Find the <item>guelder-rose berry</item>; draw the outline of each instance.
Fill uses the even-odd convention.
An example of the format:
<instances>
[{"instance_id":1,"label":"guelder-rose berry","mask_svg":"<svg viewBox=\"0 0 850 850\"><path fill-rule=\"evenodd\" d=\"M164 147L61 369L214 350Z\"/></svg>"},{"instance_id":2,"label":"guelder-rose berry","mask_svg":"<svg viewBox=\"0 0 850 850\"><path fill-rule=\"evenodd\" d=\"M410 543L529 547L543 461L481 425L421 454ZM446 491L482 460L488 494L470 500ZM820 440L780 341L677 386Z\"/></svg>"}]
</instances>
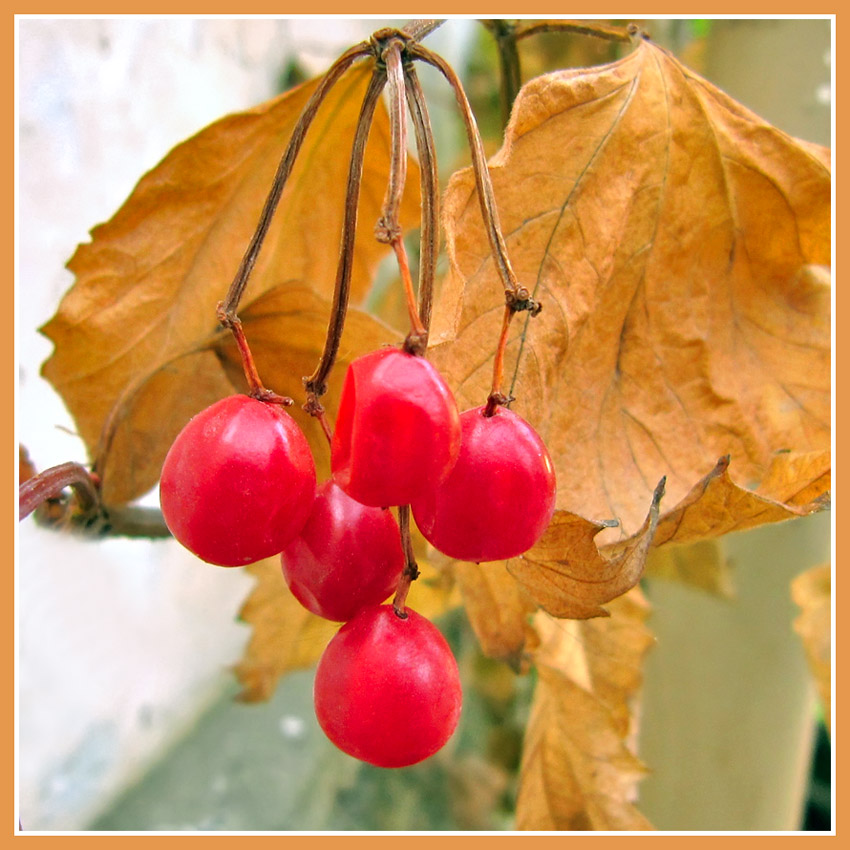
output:
<instances>
[{"instance_id":1,"label":"guelder-rose berry","mask_svg":"<svg viewBox=\"0 0 850 850\"><path fill-rule=\"evenodd\" d=\"M163 463L160 485L160 501L165 522L176 539L203 560L221 566L239 566L277 555L300 532L312 508L316 485L315 467L308 442L295 421L277 404L263 402L245 395L234 395L218 401L192 418L177 436Z\"/></svg>"},{"instance_id":2,"label":"guelder-rose berry","mask_svg":"<svg viewBox=\"0 0 850 850\"><path fill-rule=\"evenodd\" d=\"M334 480L350 496L363 504L381 507L409 504L418 491L435 487L446 475L457 458L460 438L459 414L452 394L442 377L429 361L396 348L384 348L356 359L348 366L332 441L331 464Z\"/></svg>"},{"instance_id":3,"label":"guelder-rose berry","mask_svg":"<svg viewBox=\"0 0 850 850\"><path fill-rule=\"evenodd\" d=\"M551 457L538 434L526 420L504 407L498 407L492 416L484 416L484 406L468 410L461 414L462 438L458 460L446 479L432 491L422 490L411 504L412 513L421 532L439 551L456 559L475 562L501 560L517 556L528 550L542 535L551 520L555 508L556 483Z\"/></svg>"},{"instance_id":4,"label":"guelder-rose berry","mask_svg":"<svg viewBox=\"0 0 850 850\"><path fill-rule=\"evenodd\" d=\"M331 741L343 751L359 759L381 767L402 767L422 761L437 752L450 738L456 727L461 710L462 694L457 665L450 648L440 632L429 620L408 608L406 619L399 618L391 605L367 607L342 627L327 646L319 662L314 683L314 702L318 722Z\"/></svg>"},{"instance_id":5,"label":"guelder-rose berry","mask_svg":"<svg viewBox=\"0 0 850 850\"><path fill-rule=\"evenodd\" d=\"M405 563L398 524L389 509L365 506L350 497L331 480L323 483L318 489L311 514L301 532L284 550L281 557L283 575L292 593L305 608L326 619L343 622L348 621L363 607L381 603L394 592Z\"/></svg>"}]
</instances>

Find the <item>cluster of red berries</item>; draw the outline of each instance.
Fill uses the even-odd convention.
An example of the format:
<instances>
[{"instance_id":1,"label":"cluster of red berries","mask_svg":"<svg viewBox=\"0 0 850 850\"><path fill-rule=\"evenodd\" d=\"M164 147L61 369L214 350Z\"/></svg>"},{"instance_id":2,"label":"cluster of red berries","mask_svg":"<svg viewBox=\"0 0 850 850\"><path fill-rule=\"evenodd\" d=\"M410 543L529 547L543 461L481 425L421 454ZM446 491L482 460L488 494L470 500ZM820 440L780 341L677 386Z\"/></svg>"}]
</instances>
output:
<instances>
[{"instance_id":1,"label":"cluster of red berries","mask_svg":"<svg viewBox=\"0 0 850 850\"><path fill-rule=\"evenodd\" d=\"M456 727L462 703L457 663L440 631L427 619L409 608L399 611L386 602L398 584L406 563L397 521L388 507L408 505L422 534L437 549L454 558L476 562L506 559L526 552L543 533L554 511L555 481L551 460L539 436L527 422L505 407L471 409L459 415L453 395L433 365L423 357L389 346L353 361L346 376L331 445L332 478L317 487L314 462L305 436L280 405L241 395L227 397L195 416L177 437L164 462L160 486L162 513L174 537L206 562L236 567L278 554L281 558L283 575L294 596L313 613L344 624L320 657L314 688L315 711L321 727L339 748L362 760L385 767L409 765L429 757L444 745Z\"/></svg>"}]
</instances>

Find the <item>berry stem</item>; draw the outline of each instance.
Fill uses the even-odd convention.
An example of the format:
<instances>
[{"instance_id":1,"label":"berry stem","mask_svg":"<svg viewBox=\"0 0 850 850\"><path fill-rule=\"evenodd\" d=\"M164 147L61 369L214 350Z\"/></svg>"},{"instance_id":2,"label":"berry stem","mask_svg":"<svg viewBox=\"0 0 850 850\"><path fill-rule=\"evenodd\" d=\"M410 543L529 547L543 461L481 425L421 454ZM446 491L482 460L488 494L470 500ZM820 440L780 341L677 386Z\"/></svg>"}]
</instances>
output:
<instances>
[{"instance_id":1,"label":"berry stem","mask_svg":"<svg viewBox=\"0 0 850 850\"><path fill-rule=\"evenodd\" d=\"M475 118L462 84L454 69L443 58L417 43L409 45L407 49L410 56L425 62L438 69L452 87L465 124L481 211L495 263L509 302L517 305L516 309L536 310L540 306L531 300L527 289L519 284L509 259L501 229L495 197L482 142Z\"/></svg>"},{"instance_id":2,"label":"berry stem","mask_svg":"<svg viewBox=\"0 0 850 850\"><path fill-rule=\"evenodd\" d=\"M391 135L391 156L389 180L381 214L375 228L376 238L381 242L390 244L395 252L405 293L410 325L410 332L405 340L404 349L410 353L423 354L427 332L421 321L411 276L399 213L406 180L407 163L406 82L401 54L406 44L400 37L390 37L381 51L380 59L386 67Z\"/></svg>"},{"instance_id":3,"label":"berry stem","mask_svg":"<svg viewBox=\"0 0 850 850\"><path fill-rule=\"evenodd\" d=\"M483 415L488 417L494 415L498 406L506 406L513 400L512 396L503 394L501 389L504 376L504 358L511 320L516 311L510 305L506 304L503 316L502 328L494 359L493 377L490 395Z\"/></svg>"},{"instance_id":4,"label":"berry stem","mask_svg":"<svg viewBox=\"0 0 850 850\"><path fill-rule=\"evenodd\" d=\"M385 241L392 243L403 275L407 274L406 291L413 288L398 219L398 210L403 192L407 160L403 97L397 93L406 92L416 105L415 112L411 106L419 152L422 159L423 228L421 237L423 262L420 266L420 320L423 349L426 342L431 310L438 227L436 208L437 182L433 139L421 89L413 74L414 86L408 87L404 82L411 79L412 67L401 59L409 44L426 36L442 24L442 19L413 20L401 30L386 29L375 32L366 44L376 63L371 82L361 107L350 163L339 261L331 316L324 350L316 370L304 382L308 397L303 409L319 418L327 435L329 429L322 417L324 410L319 399L327 390L327 378L334 364L342 335L349 294L357 217L357 209L366 143L374 111L384 86L391 83L390 108L392 139L390 178L382 215L376 227L378 239L385 233ZM412 328L416 326L411 316Z\"/></svg>"},{"instance_id":5,"label":"berry stem","mask_svg":"<svg viewBox=\"0 0 850 850\"><path fill-rule=\"evenodd\" d=\"M404 343L404 347L408 352L416 354L423 354L427 337L427 332L421 321L419 314L407 256L406 248L402 237L398 236L392 240L392 246L396 256L405 292L411 330Z\"/></svg>"},{"instance_id":6,"label":"berry stem","mask_svg":"<svg viewBox=\"0 0 850 850\"><path fill-rule=\"evenodd\" d=\"M38 473L19 485L19 521L34 513L37 521L43 525L67 528L70 523L77 530L90 534L152 539L171 537L160 510L131 505L116 506L107 510L100 499L100 482L97 475L76 462L66 462ZM46 504L60 499L65 488L71 488L74 501L58 504L55 510Z\"/></svg>"},{"instance_id":7,"label":"berry stem","mask_svg":"<svg viewBox=\"0 0 850 850\"><path fill-rule=\"evenodd\" d=\"M372 51L370 44L364 41L352 47L344 53L331 65L305 106L295 126L291 137L280 162L254 234L243 257L238 270L221 308L227 317L235 320L237 308L261 249L282 194L308 130L326 96L335 84L355 61L369 55Z\"/></svg>"},{"instance_id":8,"label":"berry stem","mask_svg":"<svg viewBox=\"0 0 850 850\"><path fill-rule=\"evenodd\" d=\"M330 446L332 440L332 430L328 422L327 418L323 409L320 409L315 415Z\"/></svg>"},{"instance_id":9,"label":"berry stem","mask_svg":"<svg viewBox=\"0 0 850 850\"><path fill-rule=\"evenodd\" d=\"M220 323L231 331L238 347L251 396L264 401L291 406L293 400L277 394L265 388L261 381L237 313L238 306L258 257L284 189L308 130L326 96L335 84L355 61L370 54L371 48L368 42L360 42L341 55L331 66L319 83L301 113L280 162L264 205L256 228L225 299L217 305L217 316Z\"/></svg>"},{"instance_id":10,"label":"berry stem","mask_svg":"<svg viewBox=\"0 0 850 850\"><path fill-rule=\"evenodd\" d=\"M419 272L419 316L426 335L422 345L427 346L427 336L430 326L437 255L439 246L439 194L437 165L434 139L425 97L413 64L408 62L404 67L406 97L414 129L420 168L420 192L421 214Z\"/></svg>"},{"instance_id":11,"label":"berry stem","mask_svg":"<svg viewBox=\"0 0 850 850\"><path fill-rule=\"evenodd\" d=\"M388 184L380 217L376 226L376 235L380 242L389 243L400 234L399 211L406 179L407 167L407 133L404 91L404 81L401 54L403 43L400 38L391 37L380 50L379 61L386 68L391 140L391 155Z\"/></svg>"},{"instance_id":12,"label":"berry stem","mask_svg":"<svg viewBox=\"0 0 850 850\"><path fill-rule=\"evenodd\" d=\"M408 618L405 609L405 603L412 581L418 578L420 573L415 558L410 530L410 505L403 505L398 507L398 518L402 544L406 563L401 575L392 603L396 615L403 619Z\"/></svg>"},{"instance_id":13,"label":"berry stem","mask_svg":"<svg viewBox=\"0 0 850 850\"><path fill-rule=\"evenodd\" d=\"M264 387L260 379L257 368L243 329L241 321L235 314L227 312L222 301L217 306L217 313L220 323L231 331L239 350L245 376L248 383L250 396L262 401L288 406L294 404L292 399L278 394Z\"/></svg>"},{"instance_id":14,"label":"berry stem","mask_svg":"<svg viewBox=\"0 0 850 850\"><path fill-rule=\"evenodd\" d=\"M381 65L376 65L361 107L352 147L347 184L339 259L335 284L334 297L325 345L319 363L311 376L304 378L304 385L308 395L308 400L304 407L311 414L316 415L323 410L318 398L327 391L327 378L336 359L343 331L349 296L356 234L357 214L365 151L374 111L386 82L386 71Z\"/></svg>"}]
</instances>

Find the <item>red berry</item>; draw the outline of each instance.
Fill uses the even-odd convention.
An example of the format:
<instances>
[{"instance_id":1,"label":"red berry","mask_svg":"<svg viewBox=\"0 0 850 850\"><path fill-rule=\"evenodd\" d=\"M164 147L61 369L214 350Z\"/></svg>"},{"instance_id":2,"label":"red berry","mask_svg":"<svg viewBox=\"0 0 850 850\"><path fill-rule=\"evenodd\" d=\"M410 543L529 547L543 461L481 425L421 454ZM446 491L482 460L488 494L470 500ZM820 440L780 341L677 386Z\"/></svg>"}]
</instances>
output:
<instances>
[{"instance_id":1,"label":"red berry","mask_svg":"<svg viewBox=\"0 0 850 850\"><path fill-rule=\"evenodd\" d=\"M279 405L262 402L245 395L234 395L219 401L193 417L176 438L164 461L160 484L160 499L164 518L174 537L201 559L222 566L239 566L279 554L302 528L312 507L316 487L315 468L308 442L294 420Z\"/></svg>"},{"instance_id":2,"label":"red berry","mask_svg":"<svg viewBox=\"0 0 850 850\"><path fill-rule=\"evenodd\" d=\"M530 424L507 408L499 407L492 416L483 416L484 406L461 413L462 436L459 457L448 477L433 491L423 490L411 504L412 513L421 532L441 552L457 559L476 562L508 559L527 551L542 535L551 520L555 508L556 484L551 458L540 437Z\"/></svg>"},{"instance_id":3,"label":"red berry","mask_svg":"<svg viewBox=\"0 0 850 850\"><path fill-rule=\"evenodd\" d=\"M398 524L389 509L364 506L347 495L330 479L319 487L311 514L301 532L282 553L282 570L289 588L302 605L314 613L327 619L344 622L350 620L363 607L385 601L395 589L405 562Z\"/></svg>"},{"instance_id":4,"label":"red berry","mask_svg":"<svg viewBox=\"0 0 850 850\"><path fill-rule=\"evenodd\" d=\"M398 616L391 605L367 607L340 629L325 649L317 669L314 687L314 702L318 722L332 742L343 751L357 758L381 767L400 767L417 763L434 754L446 743L456 727L461 709L462 696L458 668L450 648L440 632L429 620L408 608L406 620Z\"/></svg>"},{"instance_id":5,"label":"red berry","mask_svg":"<svg viewBox=\"0 0 850 850\"><path fill-rule=\"evenodd\" d=\"M380 507L409 504L418 491L436 486L446 475L456 459L460 437L459 416L453 396L434 366L424 358L393 348L385 348L356 359L348 366L332 441L331 462L334 479L350 496L363 504Z\"/></svg>"}]
</instances>

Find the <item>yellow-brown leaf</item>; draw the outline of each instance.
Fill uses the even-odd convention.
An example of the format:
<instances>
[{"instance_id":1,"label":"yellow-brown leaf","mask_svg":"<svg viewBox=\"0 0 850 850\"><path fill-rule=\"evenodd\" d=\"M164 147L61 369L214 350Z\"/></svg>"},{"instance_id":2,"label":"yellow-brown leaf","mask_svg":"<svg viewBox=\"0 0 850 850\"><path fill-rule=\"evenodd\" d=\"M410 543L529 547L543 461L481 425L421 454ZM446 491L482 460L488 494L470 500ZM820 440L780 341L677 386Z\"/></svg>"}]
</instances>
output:
<instances>
[{"instance_id":1,"label":"yellow-brown leaf","mask_svg":"<svg viewBox=\"0 0 850 850\"><path fill-rule=\"evenodd\" d=\"M555 617L580 619L607 615L602 605L625 593L637 583L642 574L658 521L660 501L664 492L663 481L656 487L648 513L641 528L626 541L618 544L615 551L605 555L597 546L593 538L604 529L611 527L610 523L594 523L564 511L558 511L540 541L526 553L509 561L509 570L522 584L534 601Z\"/></svg>"},{"instance_id":2,"label":"yellow-brown leaf","mask_svg":"<svg viewBox=\"0 0 850 850\"><path fill-rule=\"evenodd\" d=\"M705 475L677 505L660 518L656 532L655 545L659 546L667 542L686 543L747 529L766 523L776 522L799 516L804 516L829 506L827 495L821 488L825 480L815 471L818 483L816 491L822 493L813 501L798 505L793 498L786 504L742 487L731 479L729 457L719 459L711 471ZM797 481L803 492L816 492L806 484L807 475ZM779 455L776 461L784 465L784 455ZM825 482L828 488L828 474Z\"/></svg>"},{"instance_id":3,"label":"yellow-brown leaf","mask_svg":"<svg viewBox=\"0 0 850 850\"><path fill-rule=\"evenodd\" d=\"M490 657L508 662L517 671L525 668L524 652L529 635L529 617L537 608L518 581L508 571L504 563L475 564L466 562L455 562L455 576L460 587L465 611L483 652Z\"/></svg>"},{"instance_id":4,"label":"yellow-brown leaf","mask_svg":"<svg viewBox=\"0 0 850 850\"><path fill-rule=\"evenodd\" d=\"M647 830L653 827L634 806L637 784L647 771L632 751L634 701L641 683L641 660L652 640L644 625L646 603L636 590L612 605L611 618L574 622L557 621L540 614L535 622L542 639L534 660L539 674L524 745L517 808L517 828L524 830Z\"/></svg>"},{"instance_id":5,"label":"yellow-brown leaf","mask_svg":"<svg viewBox=\"0 0 850 850\"><path fill-rule=\"evenodd\" d=\"M803 507L812 504L822 504L826 506L831 486L831 451L828 449L820 451L803 453L783 452L776 456L759 486L757 492L766 497L784 504Z\"/></svg>"},{"instance_id":6,"label":"yellow-brown leaf","mask_svg":"<svg viewBox=\"0 0 850 850\"><path fill-rule=\"evenodd\" d=\"M682 501L721 455L730 455L739 481L756 488L778 451L823 452L830 443L830 174L828 150L792 139L741 106L658 47L644 40L627 58L606 66L556 72L530 81L517 96L504 144L490 168L508 251L519 278L544 306L539 317L516 319L507 350L508 386L516 362L515 409L539 429L553 456L558 478L558 508L578 516L616 519L627 536L641 524L655 482L667 475L668 501ZM451 270L435 314L434 356L464 405L480 404L487 395L503 307L501 288L480 218L473 177L468 169L453 176L444 205ZM772 520L767 512L750 518L750 524ZM731 523L718 522L713 534Z\"/></svg>"},{"instance_id":7,"label":"yellow-brown leaf","mask_svg":"<svg viewBox=\"0 0 850 850\"><path fill-rule=\"evenodd\" d=\"M647 560L645 573L648 578L679 581L707 592L730 599L734 594L734 583L730 567L719 541L715 539L707 539L688 544L671 544L651 550Z\"/></svg>"},{"instance_id":8,"label":"yellow-brown leaf","mask_svg":"<svg viewBox=\"0 0 850 850\"><path fill-rule=\"evenodd\" d=\"M558 620L541 613L535 618L534 625L539 637L539 646L535 652L535 661L558 669L587 691L593 693L608 710L616 730L624 740L635 732L632 709L642 683L643 659L655 640L646 625L650 613L649 604L638 587L610 602L608 617L579 620Z\"/></svg>"}]
</instances>

